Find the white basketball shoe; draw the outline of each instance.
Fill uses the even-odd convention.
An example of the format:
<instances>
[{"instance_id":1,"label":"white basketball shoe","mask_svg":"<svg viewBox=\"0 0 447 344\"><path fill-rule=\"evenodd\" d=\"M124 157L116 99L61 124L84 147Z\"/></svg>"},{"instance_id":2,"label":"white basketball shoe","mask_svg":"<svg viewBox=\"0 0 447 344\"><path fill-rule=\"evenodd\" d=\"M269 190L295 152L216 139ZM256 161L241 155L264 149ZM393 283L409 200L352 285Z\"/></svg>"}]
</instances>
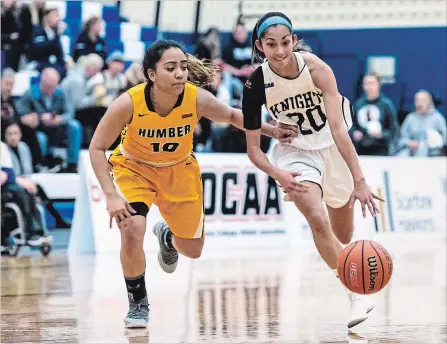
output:
<instances>
[{"instance_id":1,"label":"white basketball shoe","mask_svg":"<svg viewBox=\"0 0 447 344\"><path fill-rule=\"evenodd\" d=\"M374 305L371 300L369 296L357 294L350 291L348 291L348 296L350 303L350 317L348 323L348 328L351 328L359 324L368 319L368 313L374 309Z\"/></svg>"}]
</instances>

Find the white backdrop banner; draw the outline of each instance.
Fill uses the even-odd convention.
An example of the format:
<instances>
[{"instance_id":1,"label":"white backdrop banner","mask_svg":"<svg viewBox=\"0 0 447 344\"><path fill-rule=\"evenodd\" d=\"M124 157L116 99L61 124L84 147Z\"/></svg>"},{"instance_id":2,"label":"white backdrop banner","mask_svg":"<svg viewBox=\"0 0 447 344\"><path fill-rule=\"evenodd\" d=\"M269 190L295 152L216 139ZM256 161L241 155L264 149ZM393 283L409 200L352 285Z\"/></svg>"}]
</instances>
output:
<instances>
[{"instance_id":1,"label":"white backdrop banner","mask_svg":"<svg viewBox=\"0 0 447 344\"><path fill-rule=\"evenodd\" d=\"M206 218L206 250L225 250L245 247L258 248L275 248L286 247L313 240L306 220L297 210L292 203L283 201L283 195L273 180L254 167L245 154L197 154L202 172ZM356 205L355 226L355 238L370 238L379 235L396 237L393 233L432 233L445 235L446 222L446 158L411 158L361 157L361 164L369 184L374 191L387 201L380 204L381 213L375 219L368 215L367 219L363 219L358 204ZM70 253L102 253L119 251L120 243L120 234L115 222L109 230L109 216L106 210L105 197L91 167L88 152L82 152L80 159L79 192L76 198L75 212L69 247ZM158 243L151 233L151 227L161 216L155 204L150 210L144 247L148 250L158 249Z\"/></svg>"}]
</instances>

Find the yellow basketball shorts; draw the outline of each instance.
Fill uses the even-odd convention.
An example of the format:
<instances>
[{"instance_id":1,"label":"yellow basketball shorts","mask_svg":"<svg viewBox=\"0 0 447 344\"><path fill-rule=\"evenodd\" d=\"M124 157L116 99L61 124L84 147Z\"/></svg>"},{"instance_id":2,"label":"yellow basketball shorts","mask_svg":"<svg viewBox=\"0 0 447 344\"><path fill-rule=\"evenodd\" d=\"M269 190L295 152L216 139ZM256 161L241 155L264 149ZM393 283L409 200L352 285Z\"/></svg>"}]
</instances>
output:
<instances>
[{"instance_id":1,"label":"yellow basketball shorts","mask_svg":"<svg viewBox=\"0 0 447 344\"><path fill-rule=\"evenodd\" d=\"M166 167L156 167L136 162L122 155L119 151L115 151L109 158L109 162L112 166L111 172L118 192L135 208L142 204L146 211L141 212L136 209L139 215L146 216L149 209L153 203L158 206L160 212L173 234L178 237L187 239L200 238L204 235L204 218L203 189L199 165L193 154L183 161L175 165Z\"/></svg>"}]
</instances>

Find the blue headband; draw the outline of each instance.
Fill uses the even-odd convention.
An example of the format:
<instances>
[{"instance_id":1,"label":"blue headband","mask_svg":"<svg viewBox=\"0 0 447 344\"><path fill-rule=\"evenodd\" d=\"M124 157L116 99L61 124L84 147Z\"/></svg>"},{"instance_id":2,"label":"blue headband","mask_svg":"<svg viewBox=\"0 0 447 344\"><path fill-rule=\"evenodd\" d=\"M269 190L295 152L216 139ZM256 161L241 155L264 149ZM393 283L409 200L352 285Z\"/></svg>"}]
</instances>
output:
<instances>
[{"instance_id":1,"label":"blue headband","mask_svg":"<svg viewBox=\"0 0 447 344\"><path fill-rule=\"evenodd\" d=\"M278 24L287 26L291 31L293 31L292 26L285 18L278 16L274 16L267 19L262 23L257 32L258 39L259 38L260 38L264 30L273 25L278 25Z\"/></svg>"}]
</instances>

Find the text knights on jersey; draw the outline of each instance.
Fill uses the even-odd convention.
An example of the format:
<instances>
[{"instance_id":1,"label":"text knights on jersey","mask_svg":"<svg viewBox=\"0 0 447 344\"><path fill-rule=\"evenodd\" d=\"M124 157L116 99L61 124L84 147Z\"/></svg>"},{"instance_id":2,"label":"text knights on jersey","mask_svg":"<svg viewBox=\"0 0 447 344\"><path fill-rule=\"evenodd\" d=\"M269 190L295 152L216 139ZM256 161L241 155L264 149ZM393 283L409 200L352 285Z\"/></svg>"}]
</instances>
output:
<instances>
[{"instance_id":1,"label":"text knights on jersey","mask_svg":"<svg viewBox=\"0 0 447 344\"><path fill-rule=\"evenodd\" d=\"M271 106L269 109L272 115L276 117L279 113L287 111L292 109L305 109L313 107L322 103L323 101L323 94L320 92L316 92L310 91L305 93L299 94L293 97L289 97L278 103Z\"/></svg>"},{"instance_id":2,"label":"text knights on jersey","mask_svg":"<svg viewBox=\"0 0 447 344\"><path fill-rule=\"evenodd\" d=\"M143 137L152 138L168 138L181 137L186 135L190 133L191 131L191 125L188 124L188 125L173 127L159 129L145 128L140 128L138 132L138 135Z\"/></svg>"}]
</instances>

